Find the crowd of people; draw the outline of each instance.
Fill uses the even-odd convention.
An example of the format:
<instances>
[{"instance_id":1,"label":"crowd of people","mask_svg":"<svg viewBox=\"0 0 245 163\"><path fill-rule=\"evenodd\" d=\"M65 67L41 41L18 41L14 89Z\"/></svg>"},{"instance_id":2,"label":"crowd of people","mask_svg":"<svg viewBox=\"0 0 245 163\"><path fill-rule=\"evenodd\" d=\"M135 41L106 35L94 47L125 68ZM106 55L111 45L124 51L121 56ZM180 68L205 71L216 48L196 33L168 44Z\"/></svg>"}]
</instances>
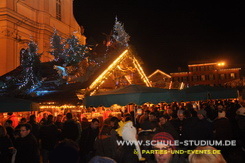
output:
<instances>
[{"instance_id":1,"label":"crowd of people","mask_svg":"<svg viewBox=\"0 0 245 163\"><path fill-rule=\"evenodd\" d=\"M144 105L139 108L143 111L139 113L135 111L127 112L122 112L120 117L110 116L103 121L95 118L90 121L85 117L80 120L74 119L71 112L66 113L66 115L59 115L55 117L51 114L43 114L43 118L38 122L35 115L17 121L13 113L8 113L8 119L2 124L0 124L0 162L31 163L48 163L65 162L69 163L90 162L127 163L142 162L151 163L155 162L159 163L164 162L187 162L194 163L199 161L218 162L222 163L229 162L244 162L245 146L245 108L244 104L237 101L226 100L214 101L201 101L198 107L190 103L177 103L166 104L165 106L155 105L150 106ZM117 130L119 127L120 120L126 122L131 121L137 130L137 139L143 142L164 140L172 141L177 140L181 142L188 140L198 141L199 140L235 141L235 145L220 145L180 144L179 145L153 144L148 145L140 144L141 151L172 150L180 149L184 151L191 150L220 150L221 154L190 154L184 153L180 154L172 153L141 152L144 160L139 160L135 151L135 144L119 144L118 141L123 140L118 134Z\"/></svg>"}]
</instances>

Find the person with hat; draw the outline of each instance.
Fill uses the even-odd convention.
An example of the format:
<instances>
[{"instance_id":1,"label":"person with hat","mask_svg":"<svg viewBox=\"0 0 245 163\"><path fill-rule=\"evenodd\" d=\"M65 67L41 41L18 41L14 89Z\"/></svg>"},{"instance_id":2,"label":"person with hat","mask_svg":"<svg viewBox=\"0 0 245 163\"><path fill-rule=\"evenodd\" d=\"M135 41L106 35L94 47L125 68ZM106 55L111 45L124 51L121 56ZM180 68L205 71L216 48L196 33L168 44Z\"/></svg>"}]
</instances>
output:
<instances>
[{"instance_id":1,"label":"person with hat","mask_svg":"<svg viewBox=\"0 0 245 163\"><path fill-rule=\"evenodd\" d=\"M152 141L152 148L157 152L154 152L154 157L156 162L159 163L177 163L179 162L184 163L188 161L186 159L185 161L184 155L172 154L175 153L170 151L172 150L176 150L177 148L175 145L175 141L171 134L170 134L166 132L160 132L153 136Z\"/></svg>"}]
</instances>

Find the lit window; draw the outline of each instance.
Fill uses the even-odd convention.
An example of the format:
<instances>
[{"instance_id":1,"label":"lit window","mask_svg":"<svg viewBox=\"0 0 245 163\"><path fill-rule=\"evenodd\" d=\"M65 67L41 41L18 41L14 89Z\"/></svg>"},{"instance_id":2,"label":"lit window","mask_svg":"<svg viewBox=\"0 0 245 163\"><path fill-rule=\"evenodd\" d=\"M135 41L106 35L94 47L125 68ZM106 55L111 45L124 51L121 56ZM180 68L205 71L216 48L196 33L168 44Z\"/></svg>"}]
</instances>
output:
<instances>
[{"instance_id":1,"label":"lit window","mask_svg":"<svg viewBox=\"0 0 245 163\"><path fill-rule=\"evenodd\" d=\"M204 81L205 79L205 75L201 75L201 80Z\"/></svg>"},{"instance_id":2,"label":"lit window","mask_svg":"<svg viewBox=\"0 0 245 163\"><path fill-rule=\"evenodd\" d=\"M61 20L61 0L56 0L56 18L59 20Z\"/></svg>"},{"instance_id":3,"label":"lit window","mask_svg":"<svg viewBox=\"0 0 245 163\"><path fill-rule=\"evenodd\" d=\"M202 66L200 67L201 71L205 71L204 66Z\"/></svg>"},{"instance_id":4,"label":"lit window","mask_svg":"<svg viewBox=\"0 0 245 163\"><path fill-rule=\"evenodd\" d=\"M213 74L209 74L209 80L214 80L214 75Z\"/></svg>"},{"instance_id":5,"label":"lit window","mask_svg":"<svg viewBox=\"0 0 245 163\"><path fill-rule=\"evenodd\" d=\"M230 75L231 79L234 79L235 77L235 73L231 73Z\"/></svg>"}]
</instances>

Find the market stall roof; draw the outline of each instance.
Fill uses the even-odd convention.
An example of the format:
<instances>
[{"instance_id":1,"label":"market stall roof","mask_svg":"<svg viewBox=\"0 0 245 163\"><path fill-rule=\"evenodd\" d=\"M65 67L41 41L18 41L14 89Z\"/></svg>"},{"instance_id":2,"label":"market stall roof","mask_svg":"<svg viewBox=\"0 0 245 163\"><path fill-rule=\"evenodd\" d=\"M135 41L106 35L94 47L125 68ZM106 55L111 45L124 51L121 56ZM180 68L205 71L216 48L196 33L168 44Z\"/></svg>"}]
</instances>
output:
<instances>
[{"instance_id":1,"label":"market stall roof","mask_svg":"<svg viewBox=\"0 0 245 163\"><path fill-rule=\"evenodd\" d=\"M80 101L79 100L75 92L76 91L58 91L56 92L51 93L41 96L33 97L32 100L38 102L56 102L60 104L76 104Z\"/></svg>"},{"instance_id":2,"label":"market stall roof","mask_svg":"<svg viewBox=\"0 0 245 163\"><path fill-rule=\"evenodd\" d=\"M39 111L39 104L31 101L30 100L26 100L18 98L2 96L0 96L0 112L16 112L33 111Z\"/></svg>"},{"instance_id":3,"label":"market stall roof","mask_svg":"<svg viewBox=\"0 0 245 163\"><path fill-rule=\"evenodd\" d=\"M187 96L186 97L187 99L183 99L188 102L188 98L194 99L199 99L194 101L209 99L225 99L234 98L238 98L238 93L237 89L232 88L216 87L200 85L196 86L194 86L181 90L186 93Z\"/></svg>"},{"instance_id":4,"label":"market stall roof","mask_svg":"<svg viewBox=\"0 0 245 163\"><path fill-rule=\"evenodd\" d=\"M181 90L165 89L148 87L137 85L131 85L115 90L101 93L94 96L89 96L85 98L84 103L87 107L92 106L96 107L102 105L106 107L116 104L123 106L128 105L126 104L134 103L138 105L141 105L148 102L155 104L162 102L169 103L179 101L177 102L184 101L200 101L210 99L223 99L236 98L238 97L238 93L236 89L226 88L220 88L205 86L196 86L188 88Z\"/></svg>"},{"instance_id":5,"label":"market stall roof","mask_svg":"<svg viewBox=\"0 0 245 163\"><path fill-rule=\"evenodd\" d=\"M178 101L182 99L182 95L180 91L178 90L173 90L157 88L148 87L137 85L130 85L116 90L115 90L102 93L100 95L90 96L86 97L84 101L84 102L87 107L90 106L94 106L96 107L102 105L107 107L116 104L123 106L128 105L126 104L134 103L138 105L141 105L147 102L153 103L156 104L162 102L167 102L167 103L171 102Z\"/></svg>"},{"instance_id":6,"label":"market stall roof","mask_svg":"<svg viewBox=\"0 0 245 163\"><path fill-rule=\"evenodd\" d=\"M153 87L148 87L139 85L131 84L133 85L129 85L115 90L104 92L97 93L96 95L101 95L116 94L134 93L145 93L149 92L147 93L154 92L166 92L170 90L168 89L164 89Z\"/></svg>"},{"instance_id":7,"label":"market stall roof","mask_svg":"<svg viewBox=\"0 0 245 163\"><path fill-rule=\"evenodd\" d=\"M121 62L128 58L129 59L130 57L130 62L133 63L134 67L140 75L140 78L146 86L150 86L151 88L151 84L148 79L139 63L138 59L137 59L128 48L118 55L114 56L107 65L104 66L106 67L101 67L101 71L98 71L98 74L93 77L95 77L92 81L89 87L89 88L92 92L91 91L91 95L93 95L98 91L100 87L108 78L112 73L113 71L117 69Z\"/></svg>"}]
</instances>

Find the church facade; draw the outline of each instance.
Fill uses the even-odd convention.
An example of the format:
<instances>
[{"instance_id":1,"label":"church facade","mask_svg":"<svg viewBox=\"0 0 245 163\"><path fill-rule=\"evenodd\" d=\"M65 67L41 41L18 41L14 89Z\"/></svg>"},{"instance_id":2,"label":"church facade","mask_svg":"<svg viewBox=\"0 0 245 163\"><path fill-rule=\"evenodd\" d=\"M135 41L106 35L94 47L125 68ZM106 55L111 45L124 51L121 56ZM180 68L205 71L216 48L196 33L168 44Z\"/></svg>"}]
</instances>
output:
<instances>
[{"instance_id":1,"label":"church facade","mask_svg":"<svg viewBox=\"0 0 245 163\"><path fill-rule=\"evenodd\" d=\"M20 65L20 54L23 49L27 48L28 43L32 40L38 44L38 53L43 53L41 60L43 62L51 61L53 58L49 53L50 43L50 39L54 32L55 29L61 37L66 38L73 34L79 38L81 44L85 44L86 38L83 34L84 30L79 25L75 19L73 13L73 0L1 0L0 3L0 70L0 76L14 69Z\"/></svg>"}]
</instances>

